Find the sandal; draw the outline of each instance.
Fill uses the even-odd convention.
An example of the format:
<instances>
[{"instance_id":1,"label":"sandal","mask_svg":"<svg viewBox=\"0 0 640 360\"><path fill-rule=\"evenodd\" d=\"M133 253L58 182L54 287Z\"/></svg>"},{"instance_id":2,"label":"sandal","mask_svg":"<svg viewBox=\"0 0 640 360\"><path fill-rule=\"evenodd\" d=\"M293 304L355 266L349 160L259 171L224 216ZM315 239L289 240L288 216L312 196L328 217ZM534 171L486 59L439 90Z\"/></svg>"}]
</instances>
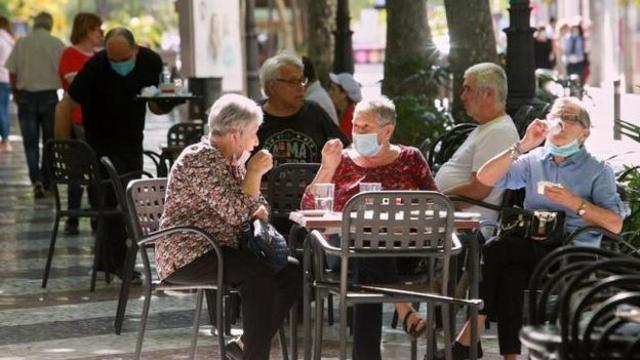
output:
<instances>
[{"instance_id":1,"label":"sandal","mask_svg":"<svg viewBox=\"0 0 640 360\"><path fill-rule=\"evenodd\" d=\"M427 327L426 325L426 321L417 314L415 310L411 309L405 316L403 320L403 327L406 334L414 340L418 338L425 332ZM413 317L414 321L408 321Z\"/></svg>"}]
</instances>

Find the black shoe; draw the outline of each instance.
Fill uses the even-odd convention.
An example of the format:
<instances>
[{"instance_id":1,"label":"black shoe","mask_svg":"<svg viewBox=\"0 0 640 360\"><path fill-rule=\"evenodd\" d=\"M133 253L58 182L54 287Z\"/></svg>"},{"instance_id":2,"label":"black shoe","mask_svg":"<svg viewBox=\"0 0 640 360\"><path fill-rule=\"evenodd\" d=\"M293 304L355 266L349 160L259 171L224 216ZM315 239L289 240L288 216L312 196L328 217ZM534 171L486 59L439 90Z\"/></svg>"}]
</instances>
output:
<instances>
[{"instance_id":1,"label":"black shoe","mask_svg":"<svg viewBox=\"0 0 640 360\"><path fill-rule=\"evenodd\" d=\"M39 182L36 182L33 186L33 190L34 198L37 199L41 199L47 197L47 192L45 189L43 184Z\"/></svg>"},{"instance_id":2,"label":"black shoe","mask_svg":"<svg viewBox=\"0 0 640 360\"><path fill-rule=\"evenodd\" d=\"M239 345L236 341L231 341L225 346L226 358L228 360L243 360L243 352Z\"/></svg>"},{"instance_id":3,"label":"black shoe","mask_svg":"<svg viewBox=\"0 0 640 360\"><path fill-rule=\"evenodd\" d=\"M452 345L452 360L466 360L470 358L469 354L470 352L470 346L465 346L460 343L456 341ZM435 358L437 360L444 360L446 359L444 350L440 350L436 353ZM483 357L483 352L480 341L478 342L477 353L477 357L478 359ZM424 359L426 360L426 354Z\"/></svg>"},{"instance_id":4,"label":"black shoe","mask_svg":"<svg viewBox=\"0 0 640 360\"><path fill-rule=\"evenodd\" d=\"M64 235L78 235L79 233L78 225L77 221L75 222L71 221L67 221L65 224L65 226L63 231Z\"/></svg>"},{"instance_id":5,"label":"black shoe","mask_svg":"<svg viewBox=\"0 0 640 360\"><path fill-rule=\"evenodd\" d=\"M130 285L140 285L142 284L142 280L141 278L142 276L140 272L134 270L131 275L130 281ZM112 273L112 274L119 278L122 282L124 278L124 275L122 271L122 270L118 270Z\"/></svg>"}]
</instances>

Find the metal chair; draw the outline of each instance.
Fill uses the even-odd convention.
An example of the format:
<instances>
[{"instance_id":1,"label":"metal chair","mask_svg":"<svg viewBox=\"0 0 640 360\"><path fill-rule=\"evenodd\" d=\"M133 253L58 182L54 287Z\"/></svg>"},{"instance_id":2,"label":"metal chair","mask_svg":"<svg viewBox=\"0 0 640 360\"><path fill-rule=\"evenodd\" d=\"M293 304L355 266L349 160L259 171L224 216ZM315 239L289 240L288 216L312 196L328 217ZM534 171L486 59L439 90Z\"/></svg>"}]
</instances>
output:
<instances>
[{"instance_id":1,"label":"metal chair","mask_svg":"<svg viewBox=\"0 0 640 360\"><path fill-rule=\"evenodd\" d=\"M106 281L110 283L110 276L104 260L105 252L102 248L105 244L104 233L104 216L121 216L120 210L113 208L108 208L105 203L106 199L106 188L109 184L109 180L103 181L101 176L99 164L95 152L87 143L79 140L50 140L45 144L44 156L46 164L49 168L55 201L55 215L48 254L41 287L46 288L50 272L61 217L93 218L97 220L97 227L94 246L94 258L92 270L90 291L94 291L98 265L104 265ZM93 187L97 203L94 207L63 210L61 205L59 185L73 185Z\"/></svg>"},{"instance_id":2,"label":"metal chair","mask_svg":"<svg viewBox=\"0 0 640 360\"><path fill-rule=\"evenodd\" d=\"M204 290L215 290L216 306L215 312L220 358L225 359L224 300L234 289L223 282L224 276L223 258L221 248L209 234L194 226L180 226L159 230L159 223L164 207L167 178L155 179L135 180L129 183L126 193L127 208L133 225L132 238L137 242L143 262L144 270L144 293L145 297L136 347L136 359L140 359L152 292L167 290L196 290L196 305L190 354L190 358L194 360L197 350L197 340ZM216 278L199 284L181 285L158 280L152 277L151 262L147 253L147 249L154 249L156 241L174 233L192 233L204 238L210 243L217 258L217 271ZM288 359L286 343L282 329L280 329L280 339L284 360Z\"/></svg>"},{"instance_id":3,"label":"metal chair","mask_svg":"<svg viewBox=\"0 0 640 360\"><path fill-rule=\"evenodd\" d=\"M134 269L136 256L138 250L138 246L132 239L134 227L129 216L125 194L125 188L129 181L138 178L142 175L152 178L154 177L145 171L128 173L119 175L115 167L108 157L104 156L100 160L106 171L110 179L117 202L117 208L122 215L124 220L128 237L126 241L127 251L124 265L123 274L117 309L114 323L115 333L119 335L121 331L128 299L130 286Z\"/></svg>"},{"instance_id":4,"label":"metal chair","mask_svg":"<svg viewBox=\"0 0 640 360\"><path fill-rule=\"evenodd\" d=\"M448 198L440 193L429 191L383 191L360 193L351 198L345 206L343 211L341 248L329 245L319 232L313 231L305 245L304 297L305 349L305 358L310 358L310 307L309 302L311 287L315 290L316 307L314 345L314 359L320 359L322 338L323 294L334 293L340 298L340 359L346 359L347 349L346 309L348 304L427 301L427 335L429 344L435 344L434 317L434 303L439 303L447 309L451 303L470 305L472 321L477 320L477 310L483 305L481 300L456 299L449 296L445 285L440 293L435 292L435 261L430 261L430 284L359 284L349 285L348 273L349 259L367 257L426 257L443 261L441 276L444 285L449 283L449 265L450 257L459 253L461 246L454 232L454 208ZM324 254L341 257L341 270L339 280L324 271ZM450 344L452 337L451 326L445 316L445 343ZM435 347L427 346L428 359L433 359ZM476 331L472 329L472 341L478 338ZM451 349L447 346L447 358L451 359ZM311 253L314 257L312 266Z\"/></svg>"},{"instance_id":5,"label":"metal chair","mask_svg":"<svg viewBox=\"0 0 640 360\"><path fill-rule=\"evenodd\" d=\"M445 163L449 160L466 139L471 132L477 127L477 123L462 123L455 126L437 138L430 145L426 155L427 161L430 168L434 173Z\"/></svg>"},{"instance_id":6,"label":"metal chair","mask_svg":"<svg viewBox=\"0 0 640 360\"><path fill-rule=\"evenodd\" d=\"M166 148L172 150L167 150L160 153L148 150L144 150L143 154L149 158L154 164L158 177L166 177L175 160L175 158L181 150L190 145L199 142L204 133L204 124L200 122L185 122L172 125L167 132L167 144ZM180 149L176 153L175 149Z\"/></svg>"}]
</instances>

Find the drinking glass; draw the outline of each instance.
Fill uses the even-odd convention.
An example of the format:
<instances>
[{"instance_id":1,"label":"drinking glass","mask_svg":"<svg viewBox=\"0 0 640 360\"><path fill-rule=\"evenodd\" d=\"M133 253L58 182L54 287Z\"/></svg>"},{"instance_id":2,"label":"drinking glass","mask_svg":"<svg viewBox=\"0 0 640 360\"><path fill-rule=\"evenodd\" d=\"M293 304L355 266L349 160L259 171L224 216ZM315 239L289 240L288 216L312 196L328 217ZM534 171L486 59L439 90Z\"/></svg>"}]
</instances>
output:
<instances>
[{"instance_id":1,"label":"drinking glass","mask_svg":"<svg viewBox=\"0 0 640 360\"><path fill-rule=\"evenodd\" d=\"M312 192L314 196L315 200L315 208L321 210L333 211L334 207L334 191L335 185L332 183L319 183L312 186Z\"/></svg>"},{"instance_id":2,"label":"drinking glass","mask_svg":"<svg viewBox=\"0 0 640 360\"><path fill-rule=\"evenodd\" d=\"M382 187L381 183L373 182L361 182L359 185L359 192L376 191L381 191Z\"/></svg>"}]
</instances>

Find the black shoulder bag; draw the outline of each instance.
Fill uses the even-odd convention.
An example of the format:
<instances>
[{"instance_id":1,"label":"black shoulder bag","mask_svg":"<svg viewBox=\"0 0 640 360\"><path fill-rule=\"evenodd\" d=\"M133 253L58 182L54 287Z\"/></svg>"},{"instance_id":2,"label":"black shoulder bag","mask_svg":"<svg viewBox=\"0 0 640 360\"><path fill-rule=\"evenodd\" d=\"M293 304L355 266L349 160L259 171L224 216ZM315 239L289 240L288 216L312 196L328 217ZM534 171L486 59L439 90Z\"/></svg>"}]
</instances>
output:
<instances>
[{"instance_id":1,"label":"black shoulder bag","mask_svg":"<svg viewBox=\"0 0 640 360\"><path fill-rule=\"evenodd\" d=\"M243 232L241 244L242 249L250 252L260 259L264 263L276 272L281 270L288 264L289 247L284 237L269 223L263 220L257 219L243 224L242 228Z\"/></svg>"},{"instance_id":2,"label":"black shoulder bag","mask_svg":"<svg viewBox=\"0 0 640 360\"><path fill-rule=\"evenodd\" d=\"M565 236L564 224L565 226L565 213L561 211L535 210L527 210L516 207L508 207L502 209L500 215L500 229L498 235L501 238L516 238L529 239L540 242L544 246L554 246L561 245Z\"/></svg>"}]
</instances>

